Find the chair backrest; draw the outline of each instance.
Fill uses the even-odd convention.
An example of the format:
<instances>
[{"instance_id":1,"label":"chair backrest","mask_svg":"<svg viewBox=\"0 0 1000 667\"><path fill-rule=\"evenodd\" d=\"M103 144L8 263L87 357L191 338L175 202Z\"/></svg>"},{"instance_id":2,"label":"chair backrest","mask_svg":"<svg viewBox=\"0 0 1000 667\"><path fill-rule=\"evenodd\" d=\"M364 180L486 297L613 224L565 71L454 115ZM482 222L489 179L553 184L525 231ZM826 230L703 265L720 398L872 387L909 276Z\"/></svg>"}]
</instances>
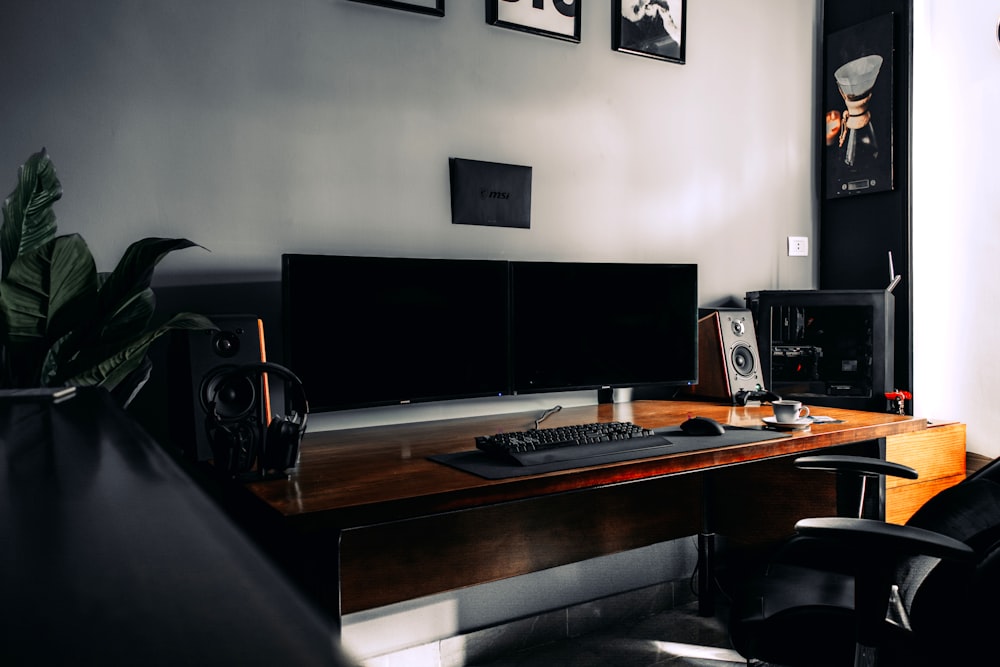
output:
<instances>
[{"instance_id":1,"label":"chair backrest","mask_svg":"<svg viewBox=\"0 0 1000 667\"><path fill-rule=\"evenodd\" d=\"M995 482L1000 483L1000 457L998 457L975 472L969 475L968 476L966 481L970 481L983 478L990 479Z\"/></svg>"},{"instance_id":2,"label":"chair backrest","mask_svg":"<svg viewBox=\"0 0 1000 667\"><path fill-rule=\"evenodd\" d=\"M977 553L974 563L962 565L927 557L910 558L902 564L897 579L904 605L908 609L915 634L928 640L928 650L940 649L954 659L952 651L956 643L974 642L977 629L996 628L1000 618L1000 535L1000 484L994 478L1000 478L1000 466L991 464L985 474L978 474L936 495L915 513L906 524L945 534L969 545ZM994 638L988 634L982 639L994 648Z\"/></svg>"}]
</instances>

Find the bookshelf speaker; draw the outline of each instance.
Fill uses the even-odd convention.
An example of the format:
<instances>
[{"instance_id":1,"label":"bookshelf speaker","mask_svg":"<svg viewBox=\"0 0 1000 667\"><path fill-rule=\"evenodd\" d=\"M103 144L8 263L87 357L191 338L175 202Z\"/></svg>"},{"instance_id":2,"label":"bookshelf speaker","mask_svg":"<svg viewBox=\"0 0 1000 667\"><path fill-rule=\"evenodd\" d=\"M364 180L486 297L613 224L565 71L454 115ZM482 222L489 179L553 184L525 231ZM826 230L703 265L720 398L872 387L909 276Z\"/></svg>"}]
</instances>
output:
<instances>
[{"instance_id":1,"label":"bookshelf speaker","mask_svg":"<svg viewBox=\"0 0 1000 667\"><path fill-rule=\"evenodd\" d=\"M178 331L171 337L170 364L171 440L189 459L205 461L213 458L212 444L206 430L206 421L214 415L228 420L245 419L265 426L271 422L267 380L262 376L233 374L241 366L266 362L263 322L254 315L210 315L210 319L220 328L215 331Z\"/></svg>"},{"instance_id":2,"label":"bookshelf speaker","mask_svg":"<svg viewBox=\"0 0 1000 667\"><path fill-rule=\"evenodd\" d=\"M753 391L763 388L760 359L752 316L749 310L733 309L715 310L699 320L699 382L690 389L692 393L703 397L732 400L740 390Z\"/></svg>"}]
</instances>

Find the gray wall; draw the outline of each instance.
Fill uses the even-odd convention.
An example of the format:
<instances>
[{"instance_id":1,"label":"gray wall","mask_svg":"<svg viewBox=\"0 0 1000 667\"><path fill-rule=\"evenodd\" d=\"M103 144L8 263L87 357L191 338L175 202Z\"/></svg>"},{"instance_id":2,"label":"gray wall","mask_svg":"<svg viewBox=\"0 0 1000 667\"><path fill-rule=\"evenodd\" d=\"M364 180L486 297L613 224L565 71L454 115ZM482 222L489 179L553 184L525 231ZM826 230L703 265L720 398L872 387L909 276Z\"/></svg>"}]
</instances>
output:
<instances>
[{"instance_id":1,"label":"gray wall","mask_svg":"<svg viewBox=\"0 0 1000 667\"><path fill-rule=\"evenodd\" d=\"M584 9L582 43L572 44L486 25L481 0L450 0L442 20L339 0L100 0L34 0L5 8L0 25L0 180L13 187L16 167L41 145L49 148L66 192L57 209L62 232L81 232L91 245L101 270L110 269L130 241L143 236L186 236L212 251L187 250L166 259L157 273L160 286L278 279L280 252L293 251L488 258L698 262L701 304L718 303L752 289L813 288L816 274L813 258L787 258L787 235L816 236L814 80L817 2L798 0L700 0L689 3L686 66L611 51L609 3L589 2ZM450 225L447 174L449 155L521 164L534 167L532 229L520 230ZM565 571L544 592L512 582L500 607L512 616L598 592L603 571L614 571L618 590L689 573L688 550L667 546L656 555L659 568L648 568L648 554ZM497 594L463 593L448 597L452 623L414 623L414 641L483 621Z\"/></svg>"},{"instance_id":2,"label":"gray wall","mask_svg":"<svg viewBox=\"0 0 1000 667\"><path fill-rule=\"evenodd\" d=\"M785 257L786 235L813 235L814 195L812 131L814 3L797 0L714 0L690 5L687 66L611 52L608 5L594 2L585 7L582 44L576 45L485 25L482 1L451 1L443 20L339 0L173 0L169 2L38 0L8 8L0 25L1 121L0 156L12 187L16 167L34 150L47 145L66 190L57 212L63 232L80 231L93 247L101 269L111 267L129 241L145 235L187 236L212 251L186 250L161 265L160 284L277 276L282 250L435 256L700 262L703 303L755 289L810 287L814 272L811 260ZM449 155L526 164L534 167L533 225L531 231L450 225L447 173Z\"/></svg>"}]
</instances>

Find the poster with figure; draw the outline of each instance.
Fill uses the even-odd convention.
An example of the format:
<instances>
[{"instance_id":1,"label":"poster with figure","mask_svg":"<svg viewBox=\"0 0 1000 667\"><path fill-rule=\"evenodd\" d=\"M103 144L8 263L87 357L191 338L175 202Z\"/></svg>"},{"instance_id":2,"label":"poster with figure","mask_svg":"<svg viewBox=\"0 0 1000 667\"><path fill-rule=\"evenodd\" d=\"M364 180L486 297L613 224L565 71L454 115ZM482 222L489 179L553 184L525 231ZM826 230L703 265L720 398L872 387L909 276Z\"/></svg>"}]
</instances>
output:
<instances>
[{"instance_id":1,"label":"poster with figure","mask_svg":"<svg viewBox=\"0 0 1000 667\"><path fill-rule=\"evenodd\" d=\"M615 0L612 12L612 46L614 50L682 64L685 63L686 0Z\"/></svg>"},{"instance_id":2,"label":"poster with figure","mask_svg":"<svg viewBox=\"0 0 1000 667\"><path fill-rule=\"evenodd\" d=\"M893 15L888 14L826 36L826 59L824 71L824 94L823 115L825 144L823 148L827 199L893 190L893 182Z\"/></svg>"}]
</instances>

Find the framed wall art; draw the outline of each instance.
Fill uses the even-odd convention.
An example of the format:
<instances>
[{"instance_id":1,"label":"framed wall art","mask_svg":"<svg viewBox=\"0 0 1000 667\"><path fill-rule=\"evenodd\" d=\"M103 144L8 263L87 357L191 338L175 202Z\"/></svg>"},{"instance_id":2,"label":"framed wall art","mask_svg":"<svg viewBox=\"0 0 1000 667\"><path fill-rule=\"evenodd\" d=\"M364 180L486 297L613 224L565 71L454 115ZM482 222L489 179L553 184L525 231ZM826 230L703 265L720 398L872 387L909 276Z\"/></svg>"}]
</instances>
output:
<instances>
[{"instance_id":1,"label":"framed wall art","mask_svg":"<svg viewBox=\"0 0 1000 667\"><path fill-rule=\"evenodd\" d=\"M824 101L822 121L825 125L824 157L826 198L831 199L893 190L893 81L894 19L891 13L830 34L826 36L826 61L824 71Z\"/></svg>"},{"instance_id":2,"label":"framed wall art","mask_svg":"<svg viewBox=\"0 0 1000 667\"><path fill-rule=\"evenodd\" d=\"M350 0L354 2L408 11L441 17L445 16L445 0Z\"/></svg>"},{"instance_id":3,"label":"framed wall art","mask_svg":"<svg viewBox=\"0 0 1000 667\"><path fill-rule=\"evenodd\" d=\"M581 0L486 0L486 22L490 25L507 28L577 43L581 42Z\"/></svg>"},{"instance_id":4,"label":"framed wall art","mask_svg":"<svg viewBox=\"0 0 1000 667\"><path fill-rule=\"evenodd\" d=\"M687 0L614 0L612 10L612 48L617 51L681 64L685 64L686 36L686 12Z\"/></svg>"}]
</instances>

